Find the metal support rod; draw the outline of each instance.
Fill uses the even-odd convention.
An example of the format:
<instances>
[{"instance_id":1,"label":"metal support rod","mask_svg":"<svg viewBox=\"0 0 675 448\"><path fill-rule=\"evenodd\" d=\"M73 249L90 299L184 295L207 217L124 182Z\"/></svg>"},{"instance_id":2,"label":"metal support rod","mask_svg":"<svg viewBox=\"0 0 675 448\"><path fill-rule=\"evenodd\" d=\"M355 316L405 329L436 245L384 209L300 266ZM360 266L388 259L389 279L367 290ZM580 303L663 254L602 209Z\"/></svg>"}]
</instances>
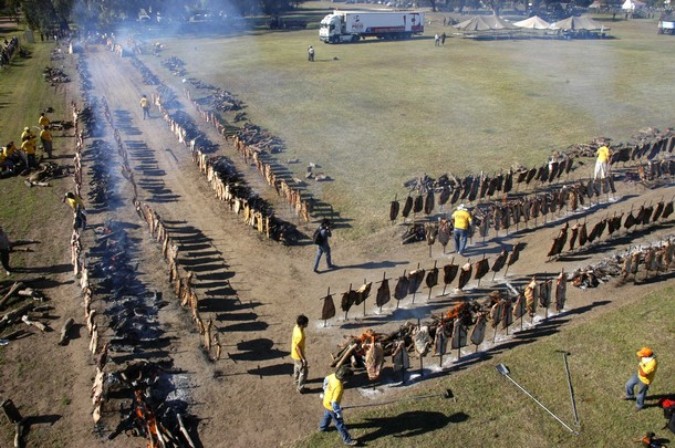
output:
<instances>
[{"instance_id":1,"label":"metal support rod","mask_svg":"<svg viewBox=\"0 0 675 448\"><path fill-rule=\"evenodd\" d=\"M564 427L571 432L576 435L580 434L566 424L532 395L525 389L521 386L507 374L503 376L505 376L507 378L515 385L524 393L538 404L542 408L546 411Z\"/></svg>"},{"instance_id":2,"label":"metal support rod","mask_svg":"<svg viewBox=\"0 0 675 448\"><path fill-rule=\"evenodd\" d=\"M575 424L578 428L580 426L580 422L577 410L575 398L574 391L572 383L571 375L568 363L567 356L570 354L566 352L562 352L565 369L567 377L569 391L570 395L571 403L573 414L575 420Z\"/></svg>"}]
</instances>

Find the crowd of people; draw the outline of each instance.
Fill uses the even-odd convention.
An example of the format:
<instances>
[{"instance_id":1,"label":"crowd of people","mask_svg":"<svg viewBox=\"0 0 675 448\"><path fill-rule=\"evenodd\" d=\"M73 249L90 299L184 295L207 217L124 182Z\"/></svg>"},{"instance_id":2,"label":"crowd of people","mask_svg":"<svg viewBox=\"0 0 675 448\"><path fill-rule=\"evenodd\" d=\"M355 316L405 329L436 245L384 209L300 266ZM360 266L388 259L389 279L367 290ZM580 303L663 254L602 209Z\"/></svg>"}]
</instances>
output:
<instances>
[{"instance_id":1,"label":"crowd of people","mask_svg":"<svg viewBox=\"0 0 675 448\"><path fill-rule=\"evenodd\" d=\"M10 140L0 151L0 178L5 178L32 170L38 168L39 160L37 157L38 143L38 139L43 152L41 157L48 158L53 158L53 136L51 132L51 122L43 111L38 120L38 125L39 133L34 132L33 127L29 126L24 127L20 140L19 147L15 144L14 140Z\"/></svg>"}]
</instances>

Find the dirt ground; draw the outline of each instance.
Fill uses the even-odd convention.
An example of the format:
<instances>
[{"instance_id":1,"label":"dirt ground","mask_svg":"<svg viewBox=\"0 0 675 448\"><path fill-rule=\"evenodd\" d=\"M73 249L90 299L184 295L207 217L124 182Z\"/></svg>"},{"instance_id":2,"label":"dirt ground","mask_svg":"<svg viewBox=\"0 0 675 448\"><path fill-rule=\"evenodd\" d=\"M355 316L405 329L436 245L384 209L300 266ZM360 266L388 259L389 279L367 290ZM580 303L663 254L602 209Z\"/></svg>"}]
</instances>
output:
<instances>
[{"instance_id":1,"label":"dirt ground","mask_svg":"<svg viewBox=\"0 0 675 448\"><path fill-rule=\"evenodd\" d=\"M176 141L154 108L149 119L143 120L139 102L141 95L153 93L130 62L97 46L85 55L95 98L105 97L129 152L141 200L151 204L169 226L170 236L179 242L179 259L196 274L195 286L200 294L200 310L205 321L212 318L223 343L223 356L218 362L209 361L200 348L200 338L185 309L181 309L168 285L168 274L158 246L132 208L130 186L119 174L120 161L114 151L93 158L89 138L84 153L86 195L93 165L102 162L112 175L119 206L89 211L89 224L94 228L111 219L122 223L132 240L131 259L138 264L137 277L144 291L161 291L166 303L156 316L167 343L160 358L170 359L174 367L171 381L175 388L172 398L185 403L202 447L255 447L288 446L316 429L321 412L318 396L323 377L330 372L330 355L347 334L359 334L369 327L381 333L393 330L406 321L428 317L431 312L446 310L453 301L481 295L503 284L503 271L492 284L490 273L477 289L475 283L465 293L441 295L442 286L434 288L427 303L428 289L422 288L413 305L410 295L396 307L394 300L379 313L371 300L366 302L366 316L360 308L351 310L347 321L341 313L325 325L318 319L326 289L339 294L353 284L395 277L419 265L429 269L436 260L441 267L453 257L434 245L431 256L425 243L401 246L400 228L382 230L365 241L349 242L341 239L338 227L332 240L333 258L339 269L315 274L312 269L315 248L310 243L289 247L263 239L216 199L204 179L198 172L187 149ZM87 349L89 340L83 320L81 295L69 267L69 219L60 219L59 225L41 230L41 239L53 239L64 255L60 268L17 272L15 279L42 277L49 294L54 332L39 334L34 330L4 348L0 395L12 398L24 414L35 417L25 438L28 446L145 446L144 440L120 435L108 441L112 427L93 430L91 392L95 361ZM546 253L563 220L544 226L473 244L467 256L476 258L495 255L498 246L519 241L527 244L519 262L509 269L508 279L516 284L534 274L540 277L585 266L616 250L657 240L672 233L672 221L640 231L592 253L582 253L546 264ZM567 310L573 310L604 299L611 302L602 306L589 306L565 325L570 326L638 299L649 291L663 287L661 279L636 286L603 285L590 291L569 287ZM290 336L296 315L302 313L309 315L307 351L310 364L309 394L297 394L291 381ZM604 204L568 218L588 217L589 222L653 201L674 196L673 186L650 190L619 183L619 201ZM179 95L185 108L211 140L222 144L217 152L230 157L255 188L266 189L252 166L245 166L230 147L198 119L192 107ZM69 317L75 318L77 336L64 347L56 345L62 323ZM367 403L373 395L348 389L344 400L352 404ZM16 255L27 265L40 266L40 246L35 252ZM12 430L3 419L0 446L11 445ZM108 369L129 356L120 350L111 352ZM114 422L117 410L106 404L103 423ZM93 230L85 231L85 246L97 243ZM111 129L106 125L104 140L114 147ZM588 164L576 175L589 176L592 164ZM379 398L395 392L379 387ZM65 190L71 185L67 179L58 188ZM444 365L450 367L454 361L450 355ZM490 350L487 341L479 349ZM288 208L278 201L278 210ZM112 336L108 329L101 339ZM103 312L107 305L97 304Z\"/></svg>"}]
</instances>

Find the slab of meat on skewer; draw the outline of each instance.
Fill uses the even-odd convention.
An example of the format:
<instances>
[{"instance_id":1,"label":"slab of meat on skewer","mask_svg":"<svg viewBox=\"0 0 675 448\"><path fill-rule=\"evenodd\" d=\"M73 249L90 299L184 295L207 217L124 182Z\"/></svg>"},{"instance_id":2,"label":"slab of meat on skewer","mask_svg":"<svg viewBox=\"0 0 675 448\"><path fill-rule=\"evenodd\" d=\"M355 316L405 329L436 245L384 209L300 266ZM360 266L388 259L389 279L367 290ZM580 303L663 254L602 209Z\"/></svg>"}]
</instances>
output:
<instances>
[{"instance_id":1,"label":"slab of meat on skewer","mask_svg":"<svg viewBox=\"0 0 675 448\"><path fill-rule=\"evenodd\" d=\"M388 279L384 279L381 284L377 291L376 300L376 306L381 307L383 306L391 300L391 294L389 286L389 282Z\"/></svg>"},{"instance_id":2,"label":"slab of meat on skewer","mask_svg":"<svg viewBox=\"0 0 675 448\"><path fill-rule=\"evenodd\" d=\"M326 320L330 319L335 316L336 310L332 294L328 294L324 299L321 316L321 320Z\"/></svg>"}]
</instances>

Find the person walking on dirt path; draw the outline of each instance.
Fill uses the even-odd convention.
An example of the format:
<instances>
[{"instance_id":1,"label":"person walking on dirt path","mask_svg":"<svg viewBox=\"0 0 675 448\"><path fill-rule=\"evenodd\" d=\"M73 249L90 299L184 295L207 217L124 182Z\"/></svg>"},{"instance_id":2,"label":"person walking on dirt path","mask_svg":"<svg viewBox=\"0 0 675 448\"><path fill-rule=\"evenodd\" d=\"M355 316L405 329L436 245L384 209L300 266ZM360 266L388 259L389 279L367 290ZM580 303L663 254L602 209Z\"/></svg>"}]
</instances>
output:
<instances>
[{"instance_id":1,"label":"person walking on dirt path","mask_svg":"<svg viewBox=\"0 0 675 448\"><path fill-rule=\"evenodd\" d=\"M308 373L308 364L305 355L305 335L304 330L308 327L309 319L303 314L296 317L296 324L292 332L291 351L291 357L294 362L294 366L293 377L295 386L300 393L304 393L304 388Z\"/></svg>"},{"instance_id":2,"label":"person walking on dirt path","mask_svg":"<svg viewBox=\"0 0 675 448\"><path fill-rule=\"evenodd\" d=\"M312 45L311 44L308 48L307 53L308 51L308 61L313 62L314 62L315 51Z\"/></svg>"},{"instance_id":3,"label":"person walking on dirt path","mask_svg":"<svg viewBox=\"0 0 675 448\"><path fill-rule=\"evenodd\" d=\"M150 117L149 114L149 103L148 99L146 95L142 95L140 102L140 105L143 111L143 120Z\"/></svg>"},{"instance_id":4,"label":"person walking on dirt path","mask_svg":"<svg viewBox=\"0 0 675 448\"><path fill-rule=\"evenodd\" d=\"M324 219L319 227L315 232L314 243L318 246L315 258L314 269L315 274L319 272L318 268L321 258L324 253L326 254L326 262L329 270L337 267L332 263L331 254L331 249L329 243L329 239L332 235L330 220Z\"/></svg>"},{"instance_id":5,"label":"person walking on dirt path","mask_svg":"<svg viewBox=\"0 0 675 448\"><path fill-rule=\"evenodd\" d=\"M472 216L464 204L460 204L457 209L452 215L451 217L454 223L454 228L453 233L456 251L459 255L463 255L466 248L469 232L469 228L472 222Z\"/></svg>"},{"instance_id":6,"label":"person walking on dirt path","mask_svg":"<svg viewBox=\"0 0 675 448\"><path fill-rule=\"evenodd\" d=\"M5 271L7 276L11 276L10 259L11 243L3 228L0 225L0 263Z\"/></svg>"},{"instance_id":7,"label":"person walking on dirt path","mask_svg":"<svg viewBox=\"0 0 675 448\"><path fill-rule=\"evenodd\" d=\"M45 153L47 154L47 158L52 158L52 153L53 149L52 142L53 138L51 133L49 129L49 125L45 125L42 130L40 134L40 139Z\"/></svg>"},{"instance_id":8,"label":"person walking on dirt path","mask_svg":"<svg viewBox=\"0 0 675 448\"><path fill-rule=\"evenodd\" d=\"M636 400L636 411L640 411L644 407L644 403L649 387L653 383L657 368L657 362L656 357L652 349L648 347L642 347L636 354L640 360L636 371L627 382L625 386L625 400ZM636 385L638 388L637 397L634 393Z\"/></svg>"},{"instance_id":9,"label":"person walking on dirt path","mask_svg":"<svg viewBox=\"0 0 675 448\"><path fill-rule=\"evenodd\" d=\"M323 383L323 399L324 413L319 426L320 432L327 432L331 421L333 421L342 440L347 446L355 446L359 442L351 437L343 421L343 414L341 404L344 388L344 382L353 375L353 371L347 366L340 366L336 372L326 377Z\"/></svg>"}]
</instances>

